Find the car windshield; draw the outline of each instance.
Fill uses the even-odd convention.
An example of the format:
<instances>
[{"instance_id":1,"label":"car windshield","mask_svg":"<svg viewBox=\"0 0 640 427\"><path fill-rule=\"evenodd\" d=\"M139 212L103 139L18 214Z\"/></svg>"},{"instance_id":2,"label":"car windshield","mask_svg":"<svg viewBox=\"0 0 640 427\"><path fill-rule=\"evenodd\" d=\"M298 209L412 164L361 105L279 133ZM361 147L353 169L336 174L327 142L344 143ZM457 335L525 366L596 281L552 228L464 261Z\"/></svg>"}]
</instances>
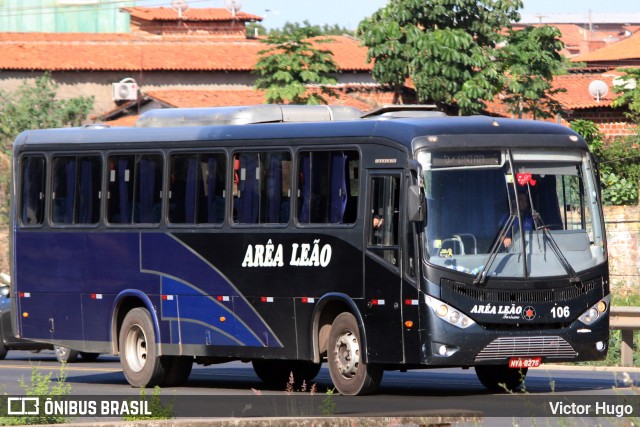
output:
<instances>
[{"instance_id":1,"label":"car windshield","mask_svg":"<svg viewBox=\"0 0 640 427\"><path fill-rule=\"evenodd\" d=\"M418 156L424 171L424 184L427 203L427 215L425 231L425 254L431 264L478 277L525 277L574 276L578 273L604 261L604 245L602 221L597 203L597 192L588 158L579 153L568 156L553 156L548 154L497 152L488 160L475 161L473 155L452 154L445 163L438 161L443 157L424 152Z\"/></svg>"}]
</instances>

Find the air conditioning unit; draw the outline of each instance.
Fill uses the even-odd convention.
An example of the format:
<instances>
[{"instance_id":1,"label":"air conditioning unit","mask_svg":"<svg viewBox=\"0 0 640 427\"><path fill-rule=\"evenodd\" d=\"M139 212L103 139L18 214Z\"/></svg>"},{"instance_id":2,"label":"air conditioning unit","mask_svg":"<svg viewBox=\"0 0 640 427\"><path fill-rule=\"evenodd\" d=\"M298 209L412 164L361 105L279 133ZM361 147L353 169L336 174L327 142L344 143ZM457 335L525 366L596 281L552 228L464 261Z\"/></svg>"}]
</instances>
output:
<instances>
[{"instance_id":1,"label":"air conditioning unit","mask_svg":"<svg viewBox=\"0 0 640 427\"><path fill-rule=\"evenodd\" d=\"M119 82L112 84L112 98L114 101L131 100L138 100L138 88L137 83L133 82Z\"/></svg>"}]
</instances>

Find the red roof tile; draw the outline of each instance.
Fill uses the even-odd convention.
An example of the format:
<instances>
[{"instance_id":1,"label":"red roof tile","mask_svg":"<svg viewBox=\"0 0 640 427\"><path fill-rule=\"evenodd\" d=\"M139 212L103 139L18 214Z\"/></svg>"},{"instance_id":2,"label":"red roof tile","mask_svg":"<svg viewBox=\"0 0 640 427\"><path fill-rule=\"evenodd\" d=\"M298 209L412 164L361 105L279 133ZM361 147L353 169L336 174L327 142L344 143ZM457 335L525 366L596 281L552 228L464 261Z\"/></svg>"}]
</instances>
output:
<instances>
[{"instance_id":1,"label":"red roof tile","mask_svg":"<svg viewBox=\"0 0 640 427\"><path fill-rule=\"evenodd\" d=\"M611 108L612 101L618 96L613 90L613 80L624 73L614 71L598 74L594 73L572 74L557 76L553 79L553 89L564 88L567 92L560 92L552 97L561 104L564 109L569 110L575 110L597 108ZM607 93L598 99L592 96L589 92L589 84L597 79L607 84L608 89ZM506 104L501 101L499 96L492 101L487 103L487 111L505 116L510 116L507 110Z\"/></svg>"},{"instance_id":2,"label":"red roof tile","mask_svg":"<svg viewBox=\"0 0 640 427\"><path fill-rule=\"evenodd\" d=\"M577 56L571 59L574 62L586 62L609 61L620 61L633 59L636 60L640 59L640 32L637 32L625 39L615 43L613 43L608 46L586 54Z\"/></svg>"},{"instance_id":3,"label":"red roof tile","mask_svg":"<svg viewBox=\"0 0 640 427\"><path fill-rule=\"evenodd\" d=\"M620 73L610 72L612 73L594 74L573 74L557 76L554 79L553 88L565 88L567 92L555 94L553 98L560 103L566 109L580 109L610 107L612 102L618 95L613 92L613 79L622 74ZM597 79L607 84L608 90L606 94L598 99L593 97L589 92L589 84Z\"/></svg>"},{"instance_id":4,"label":"red roof tile","mask_svg":"<svg viewBox=\"0 0 640 427\"><path fill-rule=\"evenodd\" d=\"M177 10L169 7L125 7L120 9L128 13L133 17L151 21L175 21L179 19L183 21L228 21L232 20L245 21L262 21L262 17L250 14L240 11L236 12L234 16L229 10L222 8L188 8L179 18Z\"/></svg>"},{"instance_id":5,"label":"red roof tile","mask_svg":"<svg viewBox=\"0 0 640 427\"><path fill-rule=\"evenodd\" d=\"M134 115L132 116L127 116L121 117L117 119L109 121L105 121L104 123L109 125L112 126L125 126L129 127L134 126L136 122L139 117L139 115Z\"/></svg>"},{"instance_id":6,"label":"red roof tile","mask_svg":"<svg viewBox=\"0 0 640 427\"><path fill-rule=\"evenodd\" d=\"M227 106L250 105L265 104L265 92L261 90L246 89L232 90L219 89L221 90L158 90L145 92L146 95L158 101L177 108L186 108ZM359 100L337 89L338 98L324 97L332 105L350 106L365 110L371 109L372 106L365 102Z\"/></svg>"},{"instance_id":7,"label":"red roof tile","mask_svg":"<svg viewBox=\"0 0 640 427\"><path fill-rule=\"evenodd\" d=\"M258 58L258 51L266 49L267 46L253 39L224 41L199 39L194 41L182 39L173 41L161 39L137 38L130 36L112 35L112 39L100 37L79 36L75 41L67 35L54 34L42 35L13 33L14 38L0 38L0 70L43 70L142 71L160 70L171 71L248 71L253 70ZM370 71L373 65L366 63L366 48L359 45L359 41L348 36L332 36L333 42L320 44L318 47L332 51L340 71Z\"/></svg>"}]
</instances>

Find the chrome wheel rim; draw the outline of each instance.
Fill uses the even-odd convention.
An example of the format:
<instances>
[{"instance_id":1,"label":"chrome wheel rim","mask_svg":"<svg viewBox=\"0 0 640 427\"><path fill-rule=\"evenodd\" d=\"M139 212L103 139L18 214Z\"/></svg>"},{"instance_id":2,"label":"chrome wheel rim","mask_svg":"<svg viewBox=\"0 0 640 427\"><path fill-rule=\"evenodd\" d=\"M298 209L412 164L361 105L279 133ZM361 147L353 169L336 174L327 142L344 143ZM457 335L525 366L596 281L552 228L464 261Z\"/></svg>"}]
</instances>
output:
<instances>
[{"instance_id":1,"label":"chrome wheel rim","mask_svg":"<svg viewBox=\"0 0 640 427\"><path fill-rule=\"evenodd\" d=\"M147 340L143 330L139 325L133 325L129 330L126 337L124 350L127 363L132 370L139 373L144 367L146 363L148 355Z\"/></svg>"},{"instance_id":2,"label":"chrome wheel rim","mask_svg":"<svg viewBox=\"0 0 640 427\"><path fill-rule=\"evenodd\" d=\"M337 339L334 351L334 361L338 370L343 377L349 379L353 378L357 373L359 365L359 344L355 335L350 331L346 331Z\"/></svg>"}]
</instances>

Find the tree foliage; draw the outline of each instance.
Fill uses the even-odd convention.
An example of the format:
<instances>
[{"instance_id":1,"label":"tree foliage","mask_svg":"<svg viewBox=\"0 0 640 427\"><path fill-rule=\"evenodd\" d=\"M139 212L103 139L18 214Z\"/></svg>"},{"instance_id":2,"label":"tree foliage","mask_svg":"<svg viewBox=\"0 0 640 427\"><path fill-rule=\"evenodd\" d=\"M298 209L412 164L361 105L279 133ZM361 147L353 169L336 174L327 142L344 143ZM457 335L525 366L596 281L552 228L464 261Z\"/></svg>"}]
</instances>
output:
<instances>
[{"instance_id":1,"label":"tree foliage","mask_svg":"<svg viewBox=\"0 0 640 427\"><path fill-rule=\"evenodd\" d=\"M337 71L337 66L330 51L317 48L316 44L330 42L330 39L313 38L313 44L310 39L318 34L312 28L297 28L290 34L271 34L265 39L260 41L270 46L269 48L258 52L259 58L256 67L256 73L260 76L256 81L256 88L266 90L267 103L319 104L327 104L326 96L333 97L337 96L334 90L326 85L333 85L338 81L331 75Z\"/></svg>"},{"instance_id":2,"label":"tree foliage","mask_svg":"<svg viewBox=\"0 0 640 427\"><path fill-rule=\"evenodd\" d=\"M407 78L412 76L419 102L434 102L442 108L449 109L456 104L462 114L477 113L482 107L482 100L489 101L501 89L503 71L499 62L495 61L497 45L505 39L502 29L511 27L511 22L519 20L518 9L523 6L521 0L390 0L387 5L362 22L358 29L358 34L369 49L368 60L374 60L373 77L380 83L388 86L398 93Z\"/></svg>"},{"instance_id":3,"label":"tree foliage","mask_svg":"<svg viewBox=\"0 0 640 427\"><path fill-rule=\"evenodd\" d=\"M282 29L273 29L269 31L268 35L288 35L290 36L301 30L309 30L315 35L345 35L343 34L353 35L355 31L351 31L343 27L341 27L337 24L331 25L327 24L321 25L312 25L307 19L301 23L292 23L287 21L284 25Z\"/></svg>"},{"instance_id":4,"label":"tree foliage","mask_svg":"<svg viewBox=\"0 0 640 427\"><path fill-rule=\"evenodd\" d=\"M93 107L94 97L79 97L62 100L56 98L58 85L48 72L36 79L34 84L22 83L15 92L0 91L0 150L9 153L13 141L18 134L24 130L70 126L79 126L85 120Z\"/></svg>"},{"instance_id":5,"label":"tree foliage","mask_svg":"<svg viewBox=\"0 0 640 427\"><path fill-rule=\"evenodd\" d=\"M511 30L511 23L520 19L518 10L523 5L521 0L390 0L388 4L359 25L358 34L368 48L368 60L374 61L373 76L378 82L395 91L397 102L407 79L412 77L419 103L432 102L444 110L464 114L476 114L501 91L519 111L539 113L546 107L557 108L549 96L552 74L561 68L558 50L562 48L558 32L548 27L520 32Z\"/></svg>"},{"instance_id":6,"label":"tree foliage","mask_svg":"<svg viewBox=\"0 0 640 427\"><path fill-rule=\"evenodd\" d=\"M625 113L626 117L633 121L636 125L640 126L640 88L637 83L640 83L640 68L623 68L616 70L625 73L621 76L622 84L620 85L614 85L613 90L618 96L612 101L612 106L616 108L627 107L629 111Z\"/></svg>"},{"instance_id":7,"label":"tree foliage","mask_svg":"<svg viewBox=\"0 0 640 427\"><path fill-rule=\"evenodd\" d=\"M603 202L606 205L634 205L638 203L638 193L640 178L640 166L638 150L640 146L637 135L632 137L616 139L605 144L604 136L593 122L586 120L573 120L570 127L582 136L587 142L591 151L596 155L599 161L599 168Z\"/></svg>"},{"instance_id":8,"label":"tree foliage","mask_svg":"<svg viewBox=\"0 0 640 427\"><path fill-rule=\"evenodd\" d=\"M502 92L504 96L503 100L509 107L510 112L519 117L528 113L532 114L534 118L550 118L562 111L561 103L553 99L553 95L567 91L563 88L552 88L553 76L564 72L564 62L559 52L564 48L564 43L560 40L561 33L556 27L546 26L530 27L517 31L510 30L507 45L497 51L498 57L505 67L506 71L504 88Z\"/></svg>"}]
</instances>

